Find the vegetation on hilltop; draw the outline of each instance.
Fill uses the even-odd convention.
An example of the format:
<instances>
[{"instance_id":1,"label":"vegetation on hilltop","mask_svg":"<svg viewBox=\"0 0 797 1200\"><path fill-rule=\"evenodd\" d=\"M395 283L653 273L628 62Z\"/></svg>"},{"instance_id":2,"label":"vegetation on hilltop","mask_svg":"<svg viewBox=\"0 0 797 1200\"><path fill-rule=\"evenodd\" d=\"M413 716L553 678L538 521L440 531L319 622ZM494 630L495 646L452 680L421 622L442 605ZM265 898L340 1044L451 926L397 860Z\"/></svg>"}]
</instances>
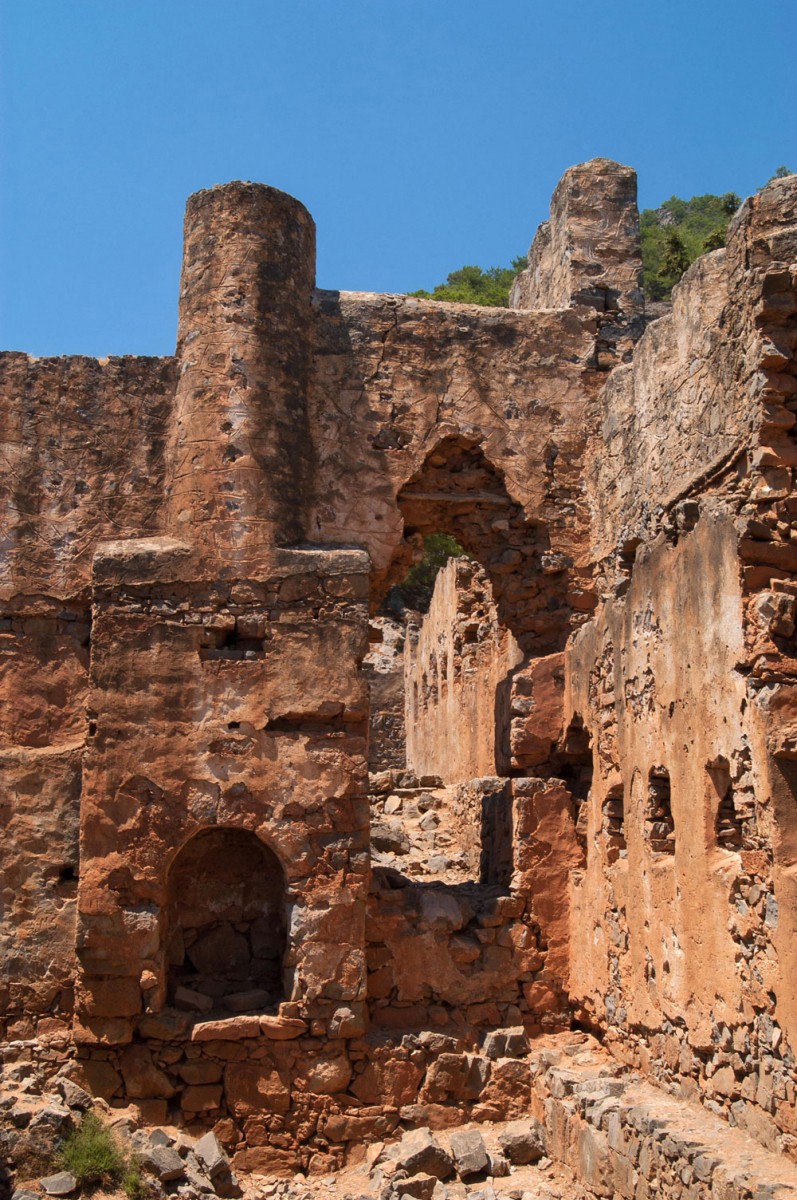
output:
<instances>
[{"instance_id":1,"label":"vegetation on hilltop","mask_svg":"<svg viewBox=\"0 0 797 1200\"><path fill-rule=\"evenodd\" d=\"M492 267L485 270L477 266L465 266L449 274L445 283L437 285L432 292L421 289L410 294L417 297L449 302L470 303L486 306L505 307L508 303L509 292L514 278L528 264L525 255L514 258L510 267Z\"/></svg>"},{"instance_id":2,"label":"vegetation on hilltop","mask_svg":"<svg viewBox=\"0 0 797 1200\"><path fill-rule=\"evenodd\" d=\"M640 215L644 289L647 300L669 299L672 289L689 265L704 253L724 246L728 222L741 203L740 196L730 192L722 196L707 194L686 200L673 196L658 208L643 210Z\"/></svg>"},{"instance_id":3,"label":"vegetation on hilltop","mask_svg":"<svg viewBox=\"0 0 797 1200\"><path fill-rule=\"evenodd\" d=\"M736 193L730 192L720 195L708 194L685 200L674 195L657 209L645 209L640 214L643 278L646 300L669 300L673 288L685 271L700 255L724 246L728 222L742 202ZM499 307L506 306L514 277L528 265L525 255L513 258L511 267L492 267L485 270L477 266L466 266L449 274L445 283L438 284L431 292L422 289L409 294L416 297L449 302L468 303ZM792 173L786 166L780 166L768 182Z\"/></svg>"}]
</instances>

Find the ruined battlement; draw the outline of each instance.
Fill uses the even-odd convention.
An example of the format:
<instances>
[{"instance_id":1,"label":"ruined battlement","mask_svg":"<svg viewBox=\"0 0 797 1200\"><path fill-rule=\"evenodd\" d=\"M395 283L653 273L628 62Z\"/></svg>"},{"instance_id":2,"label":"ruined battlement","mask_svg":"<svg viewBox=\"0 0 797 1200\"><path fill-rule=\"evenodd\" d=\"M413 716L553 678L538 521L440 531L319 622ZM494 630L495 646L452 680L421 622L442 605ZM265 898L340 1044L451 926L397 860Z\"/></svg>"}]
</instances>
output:
<instances>
[{"instance_id":1,"label":"ruined battlement","mask_svg":"<svg viewBox=\"0 0 797 1200\"><path fill-rule=\"evenodd\" d=\"M301 203L272 188L240 181L198 193L187 201L176 354L172 358L42 359L0 354L3 527L0 598L3 925L0 1012L3 1053L62 1069L116 1106L135 1100L151 1119L217 1129L243 1169L340 1164L353 1143L449 1118L508 1119L533 1097L518 1065L471 1066L490 1033L521 1027L524 1038L586 1024L618 1058L746 1131L771 1151L797 1157L797 935L797 648L797 495L797 176L777 180L741 207L724 248L698 260L675 289L671 313L649 324L644 317L635 172L600 158L566 171L505 310L315 288L315 225ZM385 598L423 552L424 537L443 531L466 551L440 573L428 613L386 615Z\"/></svg>"}]
</instances>

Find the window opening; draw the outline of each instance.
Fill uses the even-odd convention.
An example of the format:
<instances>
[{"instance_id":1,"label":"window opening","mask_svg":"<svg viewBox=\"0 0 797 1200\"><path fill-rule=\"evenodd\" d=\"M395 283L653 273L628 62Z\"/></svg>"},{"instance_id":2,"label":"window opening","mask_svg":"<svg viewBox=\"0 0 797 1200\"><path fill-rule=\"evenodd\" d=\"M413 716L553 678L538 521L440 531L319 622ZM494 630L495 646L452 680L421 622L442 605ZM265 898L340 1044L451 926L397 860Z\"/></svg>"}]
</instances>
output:
<instances>
[{"instance_id":1,"label":"window opening","mask_svg":"<svg viewBox=\"0 0 797 1200\"><path fill-rule=\"evenodd\" d=\"M608 861L611 865L620 858L627 858L627 850L625 830L624 795L622 784L618 784L610 788L603 803L603 828L606 840Z\"/></svg>"},{"instance_id":2,"label":"window opening","mask_svg":"<svg viewBox=\"0 0 797 1200\"><path fill-rule=\"evenodd\" d=\"M669 772L662 766L654 766L649 772L647 814L645 826L646 836L654 854L675 854L675 831L671 805L671 788Z\"/></svg>"},{"instance_id":3,"label":"window opening","mask_svg":"<svg viewBox=\"0 0 797 1200\"><path fill-rule=\"evenodd\" d=\"M741 815L738 810L731 777L729 761L723 756L718 756L707 768L718 799L715 823L715 832L716 844L722 849L734 851L741 849L743 842L743 824Z\"/></svg>"}]
</instances>

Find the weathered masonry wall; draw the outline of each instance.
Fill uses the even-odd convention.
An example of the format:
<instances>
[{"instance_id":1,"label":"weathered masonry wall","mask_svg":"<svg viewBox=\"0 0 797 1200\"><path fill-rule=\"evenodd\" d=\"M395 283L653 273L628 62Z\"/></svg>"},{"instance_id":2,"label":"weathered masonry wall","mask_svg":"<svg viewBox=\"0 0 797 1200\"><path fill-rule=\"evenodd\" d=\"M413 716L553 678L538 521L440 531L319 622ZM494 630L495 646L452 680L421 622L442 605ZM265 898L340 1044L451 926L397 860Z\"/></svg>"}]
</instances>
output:
<instances>
[{"instance_id":1,"label":"weathered masonry wall","mask_svg":"<svg viewBox=\"0 0 797 1200\"><path fill-rule=\"evenodd\" d=\"M606 581L617 587L568 650L568 712L582 718L591 739L595 773L590 793L586 870L573 876L572 991L616 1053L713 1108L769 1146L794 1153L795 1138L794 850L793 708L794 556L791 541L795 376L794 273L779 262L796 251L794 183L787 182L747 203L734 222L727 250L696 263L676 293L673 315L653 325L640 343L632 366L612 375L601 403L618 403L617 414L605 419L609 453L591 469L590 492L604 519L595 528ZM664 461L664 447L677 448L671 470Z\"/></svg>"},{"instance_id":2,"label":"weathered masonry wall","mask_svg":"<svg viewBox=\"0 0 797 1200\"><path fill-rule=\"evenodd\" d=\"M0 1008L17 1016L42 1013L57 1021L71 1013L75 970L75 899L80 866L78 844L83 744L86 736L89 680L90 582L93 554L102 538L153 529L160 513L164 475L163 447L176 375L175 360L134 358L34 360L14 353L0 355L0 488L3 516L0 562L0 690L0 759L2 763L0 863L4 912L1 946Z\"/></svg>"},{"instance_id":3,"label":"weathered masonry wall","mask_svg":"<svg viewBox=\"0 0 797 1200\"><path fill-rule=\"evenodd\" d=\"M417 633L410 633L405 648L405 685L407 745L407 766L419 775L437 775L447 784L461 783L479 776L495 775L505 756L502 746L496 746L496 735L506 727L508 675L522 658L514 639L499 623L490 585L485 573L469 560L452 559L438 576L430 609Z\"/></svg>"},{"instance_id":4,"label":"weathered masonry wall","mask_svg":"<svg viewBox=\"0 0 797 1200\"><path fill-rule=\"evenodd\" d=\"M705 1182L694 1154L685 1165L628 1111L629 1136L558 1077L529 1069L516 1049L577 1019L595 1029L613 1055L779 1152L796 1157L797 933L797 496L797 179L779 180L741 207L723 250L698 260L676 290L671 314L644 328L634 173L599 159L567 171L506 310L314 289L314 222L298 201L260 185L235 183L192 196L187 209L177 353L172 359L35 360L13 353L0 356L0 478L5 516L0 543L0 852L4 913L0 959L0 1024L5 1056L62 1065L112 1103L140 1102L151 1118L214 1126L245 1168L335 1167L350 1143L417 1123L544 1113L556 1157L604 1164L588 1186L641 1200L654 1178L674 1197ZM470 556L442 572L426 621L409 624L403 721L394 683L377 684L378 607L434 532L451 533Z\"/></svg>"},{"instance_id":5,"label":"weathered masonry wall","mask_svg":"<svg viewBox=\"0 0 797 1200\"><path fill-rule=\"evenodd\" d=\"M361 1003L364 999L363 921L368 862L365 738L367 704L364 683L355 666L365 649L367 585L364 556L360 552L278 551L270 579L201 590L184 586L180 546L135 562L137 584L125 584L135 550L129 543L110 547L96 567L90 703L97 715L84 758L78 936L81 969L78 1007L82 1040L127 1043L144 1013L160 1011L168 1000L168 868L191 838L207 828L250 831L274 852L285 873L284 919L289 930L278 999L301 1000L302 1014L327 1022L339 1002Z\"/></svg>"},{"instance_id":6,"label":"weathered masonry wall","mask_svg":"<svg viewBox=\"0 0 797 1200\"><path fill-rule=\"evenodd\" d=\"M103 539L152 533L161 522L165 472L164 454L178 369L175 359L125 357L96 360L87 358L33 359L24 354L0 353L0 447L3 535L0 562L0 591L4 604L21 608L23 596L68 600L88 595L93 554Z\"/></svg>"}]
</instances>

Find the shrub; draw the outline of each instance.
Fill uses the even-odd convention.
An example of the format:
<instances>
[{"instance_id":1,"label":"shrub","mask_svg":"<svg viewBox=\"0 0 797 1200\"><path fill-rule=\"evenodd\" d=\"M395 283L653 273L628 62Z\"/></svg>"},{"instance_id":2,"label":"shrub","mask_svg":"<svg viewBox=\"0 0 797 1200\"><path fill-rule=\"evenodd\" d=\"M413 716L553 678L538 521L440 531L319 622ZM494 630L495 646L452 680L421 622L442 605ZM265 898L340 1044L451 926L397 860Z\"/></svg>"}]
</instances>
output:
<instances>
[{"instance_id":1,"label":"shrub","mask_svg":"<svg viewBox=\"0 0 797 1200\"><path fill-rule=\"evenodd\" d=\"M514 258L511 267L494 267L484 270L477 266L465 266L449 274L445 283L438 284L431 293L422 289L409 294L413 296L448 302L470 303L479 305L504 307L508 305L511 286L517 274L528 266L526 256Z\"/></svg>"},{"instance_id":2,"label":"shrub","mask_svg":"<svg viewBox=\"0 0 797 1200\"><path fill-rule=\"evenodd\" d=\"M62 1144L59 1154L59 1166L73 1175L80 1187L92 1188L101 1185L121 1186L128 1196L135 1198L142 1195L144 1188L139 1168L130 1155L119 1144L110 1129L93 1113L89 1112L83 1118L79 1126L69 1134Z\"/></svg>"},{"instance_id":3,"label":"shrub","mask_svg":"<svg viewBox=\"0 0 797 1200\"><path fill-rule=\"evenodd\" d=\"M451 558L465 556L467 551L451 536L444 533L436 533L424 536L424 554L409 570L403 581L391 589L387 599L387 605L390 609L390 602L399 599L403 605L421 612L426 612L429 608L438 572Z\"/></svg>"}]
</instances>

